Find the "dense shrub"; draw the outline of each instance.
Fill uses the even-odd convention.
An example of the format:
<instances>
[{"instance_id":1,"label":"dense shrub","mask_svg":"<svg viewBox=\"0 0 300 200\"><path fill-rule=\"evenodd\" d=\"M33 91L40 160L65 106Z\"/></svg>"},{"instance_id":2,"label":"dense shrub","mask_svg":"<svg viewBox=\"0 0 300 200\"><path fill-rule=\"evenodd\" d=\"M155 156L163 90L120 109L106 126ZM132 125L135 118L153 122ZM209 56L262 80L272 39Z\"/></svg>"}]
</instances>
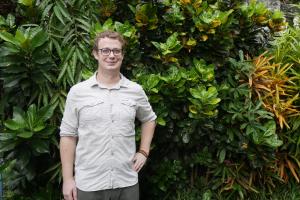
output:
<instances>
[{"instance_id":1,"label":"dense shrub","mask_svg":"<svg viewBox=\"0 0 300 200\"><path fill-rule=\"evenodd\" d=\"M91 55L92 42L95 35L103 30L112 29L121 32L129 42L122 70L125 75L143 86L158 117L158 124L149 161L140 174L142 199L230 199L275 198L272 192L281 187L283 191L296 190L294 185L300 180L299 129L300 124L298 95L300 74L299 69L300 29L288 28L282 13L278 11L270 11L262 3L252 2L247 5L235 0L218 1L212 0L125 1L95 0L91 1L73 0L67 1L57 0L27 1L17 3L16 13L0 16L0 67L1 89L0 115L1 119L0 152L4 160L0 170L6 174L5 187L12 199L38 199L59 199L59 185L61 181L58 148L58 131L67 92L72 85L89 77L97 67ZM279 38L273 37L286 30Z\"/></svg>"}]
</instances>

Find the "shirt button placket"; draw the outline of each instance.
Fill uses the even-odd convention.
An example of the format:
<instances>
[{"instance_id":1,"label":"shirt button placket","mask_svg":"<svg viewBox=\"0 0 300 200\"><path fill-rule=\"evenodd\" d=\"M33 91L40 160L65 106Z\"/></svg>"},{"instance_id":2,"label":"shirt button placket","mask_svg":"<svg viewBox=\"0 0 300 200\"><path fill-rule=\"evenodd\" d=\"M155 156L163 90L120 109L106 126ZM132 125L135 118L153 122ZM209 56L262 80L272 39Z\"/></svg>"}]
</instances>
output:
<instances>
[{"instance_id":1,"label":"shirt button placket","mask_svg":"<svg viewBox=\"0 0 300 200\"><path fill-rule=\"evenodd\" d=\"M111 177L110 175L111 179L110 177L110 182L111 188L114 188L113 182L114 170L113 161L112 164L110 171ZM114 155L113 144L114 136L111 136L111 151L110 149L111 153L112 158Z\"/></svg>"},{"instance_id":2,"label":"shirt button placket","mask_svg":"<svg viewBox=\"0 0 300 200\"><path fill-rule=\"evenodd\" d=\"M112 167L110 171L111 175L110 180L110 184L111 188L114 188L113 181L113 171L114 171Z\"/></svg>"},{"instance_id":3,"label":"shirt button placket","mask_svg":"<svg viewBox=\"0 0 300 200\"><path fill-rule=\"evenodd\" d=\"M112 145L114 138L114 136L111 136L111 153L112 157L114 154L113 145Z\"/></svg>"},{"instance_id":4,"label":"shirt button placket","mask_svg":"<svg viewBox=\"0 0 300 200\"><path fill-rule=\"evenodd\" d=\"M112 130L113 126L113 121L114 123L113 116L113 105L112 94L112 90L109 90L109 99L108 97L110 104L110 115L111 125L110 130ZM113 188L114 188L113 182L113 178L114 168L113 164L111 165L110 174L110 187ZM110 142L110 146L111 156L115 155L114 154L113 149L113 139L114 141L113 131L110 131L111 137L110 136L111 141Z\"/></svg>"}]
</instances>

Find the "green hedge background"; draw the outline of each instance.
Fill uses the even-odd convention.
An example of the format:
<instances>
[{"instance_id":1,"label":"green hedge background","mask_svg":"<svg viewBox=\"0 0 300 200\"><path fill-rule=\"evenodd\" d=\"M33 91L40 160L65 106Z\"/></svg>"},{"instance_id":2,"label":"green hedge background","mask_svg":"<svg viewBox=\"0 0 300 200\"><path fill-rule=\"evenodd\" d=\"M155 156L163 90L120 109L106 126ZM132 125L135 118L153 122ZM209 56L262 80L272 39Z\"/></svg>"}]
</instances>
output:
<instances>
[{"instance_id":1,"label":"green hedge background","mask_svg":"<svg viewBox=\"0 0 300 200\"><path fill-rule=\"evenodd\" d=\"M4 0L5 12L0 18L0 83L1 87L0 116L0 153L3 157L0 168L4 178L5 196L9 199L61 199L61 173L58 146L58 129L63 112L66 95L71 86L93 74L97 67L91 54L93 39L97 33L109 29L115 30L122 33L129 43L122 69L122 73L143 86L158 117L158 123L149 161L140 174L141 199L175 200L246 199L300 199L300 130L299 104L300 70L300 30L284 17L281 11L267 9L263 3L252 1L248 4L235 0L169 0L159 1L67 0L20 0L8 2ZM137 142L141 139L137 133Z\"/></svg>"}]
</instances>

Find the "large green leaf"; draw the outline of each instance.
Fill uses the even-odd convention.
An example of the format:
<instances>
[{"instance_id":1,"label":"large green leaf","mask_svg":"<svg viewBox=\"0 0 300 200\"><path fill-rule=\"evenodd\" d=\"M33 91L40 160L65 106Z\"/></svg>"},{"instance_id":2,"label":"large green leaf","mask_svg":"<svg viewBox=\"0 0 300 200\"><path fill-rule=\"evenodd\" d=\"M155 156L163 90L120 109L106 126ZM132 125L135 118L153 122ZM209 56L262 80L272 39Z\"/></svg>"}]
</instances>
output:
<instances>
[{"instance_id":1,"label":"large green leaf","mask_svg":"<svg viewBox=\"0 0 300 200\"><path fill-rule=\"evenodd\" d=\"M50 135L54 134L57 127L46 126L48 127L39 132L36 136L40 138L44 138L47 139Z\"/></svg>"},{"instance_id":2,"label":"large green leaf","mask_svg":"<svg viewBox=\"0 0 300 200\"><path fill-rule=\"evenodd\" d=\"M0 16L0 25L5 25L6 22L4 17L1 15Z\"/></svg>"},{"instance_id":3,"label":"large green leaf","mask_svg":"<svg viewBox=\"0 0 300 200\"><path fill-rule=\"evenodd\" d=\"M156 120L156 121L159 125L164 126L166 125L166 121L161 117L158 117Z\"/></svg>"},{"instance_id":4,"label":"large green leaf","mask_svg":"<svg viewBox=\"0 0 300 200\"><path fill-rule=\"evenodd\" d=\"M61 11L58 5L55 5L53 9L55 14L55 15L64 26L65 24L65 23L62 16Z\"/></svg>"},{"instance_id":5,"label":"large green leaf","mask_svg":"<svg viewBox=\"0 0 300 200\"><path fill-rule=\"evenodd\" d=\"M3 141L10 140L14 138L16 134L14 133L0 133L0 141Z\"/></svg>"},{"instance_id":6,"label":"large green leaf","mask_svg":"<svg viewBox=\"0 0 300 200\"><path fill-rule=\"evenodd\" d=\"M9 13L7 16L6 21L7 25L11 28L14 28L15 24L15 16L13 16L13 15Z\"/></svg>"},{"instance_id":7,"label":"large green leaf","mask_svg":"<svg viewBox=\"0 0 300 200\"><path fill-rule=\"evenodd\" d=\"M18 42L23 43L26 41L26 38L22 32L18 29L16 32L15 37L15 38Z\"/></svg>"},{"instance_id":8,"label":"large green leaf","mask_svg":"<svg viewBox=\"0 0 300 200\"><path fill-rule=\"evenodd\" d=\"M12 88L18 86L19 83L22 78L23 77L8 77L4 79L2 80L4 80L4 84L3 87L6 88Z\"/></svg>"},{"instance_id":9,"label":"large green leaf","mask_svg":"<svg viewBox=\"0 0 300 200\"><path fill-rule=\"evenodd\" d=\"M23 5L31 7L33 4L33 0L18 0L18 3L23 4Z\"/></svg>"},{"instance_id":10,"label":"large green leaf","mask_svg":"<svg viewBox=\"0 0 300 200\"><path fill-rule=\"evenodd\" d=\"M222 149L219 153L219 163L223 163L225 159L226 155L226 149Z\"/></svg>"},{"instance_id":11,"label":"large green leaf","mask_svg":"<svg viewBox=\"0 0 300 200\"><path fill-rule=\"evenodd\" d=\"M22 128L23 124L21 124L11 119L10 119L6 121L5 120L4 126L5 124L5 127L9 128L11 130L19 130L17 129Z\"/></svg>"},{"instance_id":12,"label":"large green leaf","mask_svg":"<svg viewBox=\"0 0 300 200\"><path fill-rule=\"evenodd\" d=\"M276 133L276 124L274 120L269 120L264 126L265 130L264 131L263 137L264 135L264 143L269 146L273 148L276 148L282 145L283 143L278 137Z\"/></svg>"},{"instance_id":13,"label":"large green leaf","mask_svg":"<svg viewBox=\"0 0 300 200\"><path fill-rule=\"evenodd\" d=\"M20 46L20 42L16 39L15 39L13 35L7 32L0 32L0 38L7 42L9 42L14 44L18 46Z\"/></svg>"},{"instance_id":14,"label":"large green leaf","mask_svg":"<svg viewBox=\"0 0 300 200\"><path fill-rule=\"evenodd\" d=\"M180 42L177 38L178 37L178 33L176 32L172 34L172 35L168 37L165 43L160 43L152 41L152 44L160 51L162 55L173 54L178 53L182 48L183 47Z\"/></svg>"},{"instance_id":15,"label":"large green leaf","mask_svg":"<svg viewBox=\"0 0 300 200\"><path fill-rule=\"evenodd\" d=\"M58 0L57 2L56 0L56 5L58 8L61 14L70 21L72 21L71 16L68 11L66 5L65 3L64 5L64 2L60 0Z\"/></svg>"},{"instance_id":16,"label":"large green leaf","mask_svg":"<svg viewBox=\"0 0 300 200\"><path fill-rule=\"evenodd\" d=\"M128 38L133 37L136 33L136 28L127 21L123 24L119 22L115 22L114 26L115 26L116 31L120 32L123 35Z\"/></svg>"},{"instance_id":17,"label":"large green leaf","mask_svg":"<svg viewBox=\"0 0 300 200\"><path fill-rule=\"evenodd\" d=\"M265 129L264 133L264 137L268 137L276 134L276 124L274 120L271 120L269 121L264 125Z\"/></svg>"},{"instance_id":18,"label":"large green leaf","mask_svg":"<svg viewBox=\"0 0 300 200\"><path fill-rule=\"evenodd\" d=\"M0 55L2 58L3 60L4 56L10 55L13 55L20 52L20 50L17 45L16 47L14 44L9 43L7 44L6 45L1 47Z\"/></svg>"},{"instance_id":19,"label":"large green leaf","mask_svg":"<svg viewBox=\"0 0 300 200\"><path fill-rule=\"evenodd\" d=\"M266 138L264 142L265 142L265 144L273 148L276 148L282 145L283 143L283 141L277 138L279 137L276 135L274 135L271 137Z\"/></svg>"},{"instance_id":20,"label":"large green leaf","mask_svg":"<svg viewBox=\"0 0 300 200\"><path fill-rule=\"evenodd\" d=\"M44 129L46 126L43 122L38 122L40 123L37 123L33 129L34 132L38 132Z\"/></svg>"},{"instance_id":21,"label":"large green leaf","mask_svg":"<svg viewBox=\"0 0 300 200\"><path fill-rule=\"evenodd\" d=\"M26 122L29 129L29 130L33 130L34 127L36 122L38 121L38 117L39 117L37 114L37 108L35 104L32 104L28 109L28 111L26 113Z\"/></svg>"},{"instance_id":22,"label":"large green leaf","mask_svg":"<svg viewBox=\"0 0 300 200\"><path fill-rule=\"evenodd\" d=\"M49 142L45 140L36 140L36 139L32 141L31 145L32 149L38 153L48 153L49 151Z\"/></svg>"},{"instance_id":23,"label":"large green leaf","mask_svg":"<svg viewBox=\"0 0 300 200\"><path fill-rule=\"evenodd\" d=\"M53 3L49 3L45 9L43 11L41 16L41 20L44 20L47 15L49 15L49 12L53 6Z\"/></svg>"},{"instance_id":24,"label":"large green leaf","mask_svg":"<svg viewBox=\"0 0 300 200\"><path fill-rule=\"evenodd\" d=\"M89 23L88 19L75 18L75 20L79 23L78 26L84 30L84 31L89 32L91 27L90 23Z\"/></svg>"},{"instance_id":25,"label":"large green leaf","mask_svg":"<svg viewBox=\"0 0 300 200\"><path fill-rule=\"evenodd\" d=\"M200 86L196 88L190 88L190 92L193 97L197 99L203 99L203 101L206 97L206 93L207 94L205 86Z\"/></svg>"},{"instance_id":26,"label":"large green leaf","mask_svg":"<svg viewBox=\"0 0 300 200\"><path fill-rule=\"evenodd\" d=\"M1 143L0 149L0 153L1 153L13 150L16 146L17 144L17 142L15 141L11 141L8 143Z\"/></svg>"},{"instance_id":27,"label":"large green leaf","mask_svg":"<svg viewBox=\"0 0 300 200\"><path fill-rule=\"evenodd\" d=\"M22 127L25 127L25 124L24 113L22 109L18 107L14 107L13 110L13 120L17 122L18 124L22 124Z\"/></svg>"},{"instance_id":28,"label":"large green leaf","mask_svg":"<svg viewBox=\"0 0 300 200\"><path fill-rule=\"evenodd\" d=\"M151 4L152 3L145 3L143 4L139 4L136 6L135 15L136 25L139 27L147 27L148 30L152 30L157 28L158 18L156 14L156 7Z\"/></svg>"},{"instance_id":29,"label":"large green leaf","mask_svg":"<svg viewBox=\"0 0 300 200\"><path fill-rule=\"evenodd\" d=\"M27 139L32 137L34 133L30 131L22 131L18 133L17 136L21 138L26 138Z\"/></svg>"},{"instance_id":30,"label":"large green leaf","mask_svg":"<svg viewBox=\"0 0 300 200\"><path fill-rule=\"evenodd\" d=\"M34 36L31 41L31 47L33 50L38 47L44 44L48 39L48 37L47 33L42 30L40 31L36 34Z\"/></svg>"}]
</instances>

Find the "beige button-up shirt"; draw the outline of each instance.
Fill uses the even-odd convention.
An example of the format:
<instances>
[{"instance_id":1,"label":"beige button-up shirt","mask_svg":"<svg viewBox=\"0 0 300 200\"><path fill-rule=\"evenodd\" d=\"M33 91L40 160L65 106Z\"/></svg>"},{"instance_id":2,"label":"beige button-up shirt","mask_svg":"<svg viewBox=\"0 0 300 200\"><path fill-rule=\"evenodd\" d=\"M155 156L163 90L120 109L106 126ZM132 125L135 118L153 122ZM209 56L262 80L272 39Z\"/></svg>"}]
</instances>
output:
<instances>
[{"instance_id":1,"label":"beige button-up shirt","mask_svg":"<svg viewBox=\"0 0 300 200\"><path fill-rule=\"evenodd\" d=\"M60 129L60 136L74 136L78 137L75 159L75 179L76 185L80 190L87 191L93 191L131 186L138 182L138 174L132 168L132 160L136 152L135 135L135 118L137 117L142 123L155 120L156 116L149 103L146 95L141 86L129 80L122 75L119 83L112 88L108 88L100 84L96 79L96 73L91 78L75 85L69 91L66 102L65 109Z\"/></svg>"}]
</instances>

